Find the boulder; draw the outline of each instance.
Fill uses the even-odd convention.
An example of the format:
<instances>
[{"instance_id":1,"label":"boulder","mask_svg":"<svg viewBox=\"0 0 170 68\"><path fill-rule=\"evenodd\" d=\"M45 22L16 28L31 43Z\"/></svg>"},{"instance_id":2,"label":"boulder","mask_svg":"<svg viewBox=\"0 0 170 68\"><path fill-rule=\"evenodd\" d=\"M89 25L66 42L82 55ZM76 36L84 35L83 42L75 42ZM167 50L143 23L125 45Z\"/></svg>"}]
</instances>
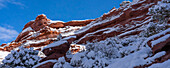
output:
<instances>
[{"instance_id":1,"label":"boulder","mask_svg":"<svg viewBox=\"0 0 170 68\"><path fill-rule=\"evenodd\" d=\"M69 45L67 41L58 41L53 43L52 43L48 45L45 47L44 46L43 53L47 56L48 56L52 54L53 53L57 53L64 54L69 50L70 44Z\"/></svg>"},{"instance_id":2,"label":"boulder","mask_svg":"<svg viewBox=\"0 0 170 68\"><path fill-rule=\"evenodd\" d=\"M69 50L70 44L66 41L59 41L52 43L48 45L45 47L44 46L43 53L48 57L43 58L40 62L41 62L52 59L58 59L60 57L65 56L67 51Z\"/></svg>"}]
</instances>

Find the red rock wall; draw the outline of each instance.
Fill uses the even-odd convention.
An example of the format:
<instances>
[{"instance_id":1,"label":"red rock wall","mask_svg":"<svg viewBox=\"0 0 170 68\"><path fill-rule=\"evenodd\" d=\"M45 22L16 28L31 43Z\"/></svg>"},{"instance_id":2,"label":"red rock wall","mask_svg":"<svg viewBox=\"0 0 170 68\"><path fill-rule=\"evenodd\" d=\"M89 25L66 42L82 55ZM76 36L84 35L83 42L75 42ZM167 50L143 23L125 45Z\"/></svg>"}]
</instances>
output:
<instances>
[{"instance_id":1,"label":"red rock wall","mask_svg":"<svg viewBox=\"0 0 170 68\"><path fill-rule=\"evenodd\" d=\"M64 22L51 23L49 26L50 21L51 20L47 19L45 15L38 15L35 21L31 21L24 26L23 30L29 27L30 27L34 30L21 33L20 33L14 43L12 43L8 46L3 49L0 49L1 50L5 50L9 51L21 45L22 44L27 42L27 40L38 40L51 38L55 38L61 33L56 31L52 31L49 29L52 28L56 28L56 29L60 28L64 28L67 26L90 26L87 24L91 24L91 27L87 27L87 29L85 28L83 32L75 34L76 38L72 38L65 40L69 43L60 44L62 45L54 47L48 48L43 50L43 51L46 56L48 56L41 60L41 62L52 59L57 59L62 56L65 56L65 54L68 50L70 46L71 43L76 40L78 41L77 44L83 44L89 41L91 42L95 40L100 41L110 37L118 36L121 38L128 36L133 35L139 34L142 30L136 31L132 31L139 28L143 25L146 24L147 24L151 21L147 21L151 18L151 16L147 15L148 11L149 8L154 5L158 3L156 2L161 0L145 0L144 2L135 4L133 5L127 5L118 9L113 8L114 11L110 11L109 13L105 14L102 16L93 20L76 21L72 21L64 23ZM166 51L166 55L163 56L154 60L156 61L152 63L159 63L163 62L168 59L170 59L170 49L166 49L170 46L169 44L170 42L169 37L167 40L158 44L153 47L151 47L151 40L146 43L152 48L154 54L161 51ZM47 45L56 41L51 39L37 44L31 44L27 47L39 47ZM105 33L103 32L108 31L108 29L105 30L101 30L107 28L112 28L113 27L119 27L121 28L117 31L112 31L108 33ZM132 25L136 25L137 24L133 21L141 21L136 23L141 25L136 26L132 28L131 27L127 27L126 24ZM31 32L36 32L40 34L38 36L32 37L33 36L28 34ZM152 64L148 64L150 65L139 66L136 68L140 68L149 66ZM114 16L118 16L116 15L121 15L113 20L109 18L111 18ZM121 35L122 34L129 31L131 31L131 32L127 34ZM54 64L52 63L51 62L49 66L51 66ZM94 24L98 24L101 23L100 25L94 25ZM148 22L144 23L141 23L145 21L146 21ZM147 4L149 6L143 6ZM132 7L127 9L126 10L127 7ZM80 49L76 50L74 51L76 52ZM161 36L156 39L163 37ZM109 21L104 21L104 20L108 20ZM90 23L93 21L93 24ZM48 27L46 26L50 27L50 28L46 28ZM142 1L144 0L139 0ZM48 63L47 66L48 68Z\"/></svg>"},{"instance_id":2,"label":"red rock wall","mask_svg":"<svg viewBox=\"0 0 170 68\"><path fill-rule=\"evenodd\" d=\"M56 28L54 29L65 28L67 26L84 26L91 22L91 21L95 21L93 20L89 20L79 21L75 21L65 22L67 23L62 22L50 23L51 20L49 18L48 20L46 16L42 14L43 15L38 15L34 21L31 21L26 24L23 29L23 31L27 28L30 27L33 29L25 32L22 32L18 35L18 36L15 41L10 44L10 46L7 46L3 49L4 48L0 48L2 50L6 50L9 51L19 46L21 46L21 44L26 43L31 40L32 42L32 40L36 40L38 41L44 39L49 39L47 40L46 41L34 44L30 44L26 46L29 47L39 47L47 45L53 42L54 41L56 40L52 38L57 38L57 36L61 33L57 31L53 31L49 28ZM29 32L35 33L33 34L29 34L31 33ZM76 29L74 30L78 30L80 29ZM34 35L36 33L36 36ZM73 40L70 42L71 43ZM67 32L69 32L68 30Z\"/></svg>"},{"instance_id":3,"label":"red rock wall","mask_svg":"<svg viewBox=\"0 0 170 68\"><path fill-rule=\"evenodd\" d=\"M119 7L121 8L115 10L115 11L108 13L110 14L105 14L101 17L97 19L94 23L99 23L104 20L108 20L108 18L111 18L113 16L119 15L121 16L115 19L111 20L110 20L107 22L103 23L99 25L94 26L87 30L83 32L76 35L77 36L77 40L80 40L77 43L79 44L86 43L86 41L88 41L93 42L91 41L96 40L100 41L105 39L109 37L113 37L125 32L128 31L133 30L140 27L140 26L134 28L129 30L127 29L128 28L124 25L127 24L133 25L134 24L133 21L143 21L149 19L147 18L151 16L147 15L148 11L148 9L159 1L160 0L147 0L142 3L138 3L130 6L131 8L126 9L128 10L123 10L127 8L123 7ZM117 31L110 32L112 33L106 33L108 34L102 33L105 31L101 31L91 35L87 36L84 35L89 34L90 34L97 31L97 30L101 30L105 28L116 26L118 25L118 24L124 27L120 29L122 30L115 32ZM143 5L150 4L152 3L153 3L153 4L146 7L142 7L141 9L137 10L135 10ZM144 16L140 18L138 18L136 17L140 17L138 16ZM83 39L79 39L81 38L83 37ZM135 32L138 33L140 32ZM127 6L129 6L128 4ZM98 20L99 19L101 20Z\"/></svg>"},{"instance_id":4,"label":"red rock wall","mask_svg":"<svg viewBox=\"0 0 170 68\"><path fill-rule=\"evenodd\" d=\"M96 21L92 19L88 20L84 20L80 21L70 21L63 24L66 26L85 26L91 22L92 21Z\"/></svg>"}]
</instances>

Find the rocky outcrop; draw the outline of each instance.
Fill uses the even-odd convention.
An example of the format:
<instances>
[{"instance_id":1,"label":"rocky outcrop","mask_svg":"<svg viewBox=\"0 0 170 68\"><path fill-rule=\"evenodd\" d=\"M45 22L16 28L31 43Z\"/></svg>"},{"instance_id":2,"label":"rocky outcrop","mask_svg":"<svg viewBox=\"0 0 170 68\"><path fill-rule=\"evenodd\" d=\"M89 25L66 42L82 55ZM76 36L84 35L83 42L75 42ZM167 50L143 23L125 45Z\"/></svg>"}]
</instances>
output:
<instances>
[{"instance_id":1,"label":"rocky outcrop","mask_svg":"<svg viewBox=\"0 0 170 68\"><path fill-rule=\"evenodd\" d=\"M55 42L46 46L42 51L43 51L43 53L48 57L43 58L40 62L41 62L52 59L56 59L56 60L60 57L65 56L67 51L69 50L70 44L66 41L58 41L56 42Z\"/></svg>"},{"instance_id":2,"label":"rocky outcrop","mask_svg":"<svg viewBox=\"0 0 170 68\"><path fill-rule=\"evenodd\" d=\"M151 16L147 15L148 11L149 8L155 4L156 4L158 0L146 0L141 3L132 4L128 4L119 8L120 9L112 9L109 13L105 14L101 17L97 19L90 24L84 27L86 29L82 29L75 35L78 37L78 41L77 43L79 44L86 43L86 41L88 41L93 42L91 41L96 40L100 41L105 39L109 37L113 37L121 34L128 31L137 29L137 28L141 27L144 23L143 24L139 22L135 22L138 21L145 21L151 18L149 17ZM115 28L119 27L120 30L118 31L108 31ZM141 24L141 25L131 28L129 27L132 26L135 26L137 24ZM149 4L146 6L141 6L145 4ZM140 33L139 31L135 33ZM146 21L145 25L147 23ZM131 25L129 26L126 25ZM149 21L148 22L149 24ZM108 29L109 28L111 29Z\"/></svg>"},{"instance_id":3,"label":"rocky outcrop","mask_svg":"<svg viewBox=\"0 0 170 68\"><path fill-rule=\"evenodd\" d=\"M80 29L81 27L86 25L92 21L94 21L93 19L91 20L72 21L67 22L57 21L53 21L49 19L47 19L47 18L43 13L42 15L38 15L35 20L28 22L24 27L22 31L18 36L15 41L11 42L9 45L5 46L4 45L6 44L3 44L3 48L2 46L0 46L0 50L4 50L9 51L13 49L22 45L26 46L27 48L32 47L38 47L45 46L49 44L54 42L54 41L58 40L57 38L59 34L67 34L62 36L64 37L69 36L70 36L69 32L70 33ZM75 40L69 40L68 42L70 43Z\"/></svg>"},{"instance_id":4,"label":"rocky outcrop","mask_svg":"<svg viewBox=\"0 0 170 68\"><path fill-rule=\"evenodd\" d=\"M92 21L96 21L93 19L89 19L91 20L75 20L64 23L65 26L85 26L91 22Z\"/></svg>"},{"instance_id":5,"label":"rocky outcrop","mask_svg":"<svg viewBox=\"0 0 170 68\"><path fill-rule=\"evenodd\" d=\"M3 43L5 44L0 45L0 46L4 46L8 44Z\"/></svg>"},{"instance_id":6,"label":"rocky outcrop","mask_svg":"<svg viewBox=\"0 0 170 68\"><path fill-rule=\"evenodd\" d=\"M86 44L87 41L91 42L95 41L99 41L104 40L107 38L117 36L120 38L126 37L129 36L141 34L140 33L145 30L140 29L143 25L148 24L151 20L151 16L147 15L148 11L149 8L154 5L158 3L156 2L160 0L144 0L146 1L139 0L143 3L133 3L127 4L123 6L122 6L118 9L113 8L113 9L108 12L108 13L103 15L103 16L98 18L94 21L85 26L81 29L75 32L75 35L72 35L77 37L72 41L77 40L76 44ZM80 51L80 47L75 45L73 45L71 46L72 50L72 53L76 53L76 52ZM147 4L147 6L143 6L146 4ZM164 44L163 46L165 46ZM153 50L154 52L154 49Z\"/></svg>"},{"instance_id":7,"label":"rocky outcrop","mask_svg":"<svg viewBox=\"0 0 170 68\"><path fill-rule=\"evenodd\" d=\"M43 63L49 60L52 60L57 59L64 56L66 60L66 53L69 49L70 47L72 54L74 54L86 48L77 44L86 44L86 42L101 41L106 39L110 37L114 37L116 36L119 38L124 38L129 36L138 35L145 30L140 28L144 28L144 24L145 25L152 21L152 20L151 16L147 14L148 10L151 6L156 5L159 0L138 0L138 3L134 2L131 3L127 2L122 3L120 8L118 9L114 8L112 9L107 13L98 18L89 20L77 20L67 22L57 21L53 21L49 19L44 15L40 15L33 21L28 22L24 27L23 30L18 36L15 41L14 41L9 44L2 44L0 50L4 50L9 51L22 45L29 48L30 47L40 47L45 46L44 49L39 49L37 50L42 50L42 52L47 56L39 62ZM152 37L146 38L148 39L146 42L148 46L152 49L153 56L159 52L164 51L166 52L166 54L160 57L155 59L152 63L141 66L137 66L135 67L140 68L147 67L155 63L161 63L169 59L170 59L170 40L169 31L165 32L167 33L163 33L157 36L152 38ZM43 64L36 68L40 68L45 67L49 68L53 67L53 66L55 62L50 62ZM166 37L166 40L164 40L156 44L152 42L154 42L163 38ZM71 44L72 42L77 43L75 44ZM165 28L168 30L169 27ZM61 33L62 37L60 35Z\"/></svg>"},{"instance_id":8,"label":"rocky outcrop","mask_svg":"<svg viewBox=\"0 0 170 68\"><path fill-rule=\"evenodd\" d=\"M66 53L68 51L70 44L69 45L67 41L58 41L58 42L55 42L56 44L53 43L51 44L52 47L43 49L43 52L47 56L51 55L52 53L60 53L63 54L63 53ZM61 42L63 42L62 44ZM54 45L53 47L52 45ZM54 46L57 45L57 46ZM60 43L61 43L61 44ZM49 46L50 46L50 45Z\"/></svg>"}]
</instances>

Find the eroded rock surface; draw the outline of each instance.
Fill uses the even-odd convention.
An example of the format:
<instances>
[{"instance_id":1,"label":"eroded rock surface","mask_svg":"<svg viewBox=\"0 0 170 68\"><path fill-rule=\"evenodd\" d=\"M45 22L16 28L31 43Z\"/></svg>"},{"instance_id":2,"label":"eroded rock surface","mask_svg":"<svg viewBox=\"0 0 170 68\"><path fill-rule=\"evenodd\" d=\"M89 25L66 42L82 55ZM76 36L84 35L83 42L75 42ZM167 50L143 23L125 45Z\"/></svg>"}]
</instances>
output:
<instances>
[{"instance_id":1,"label":"eroded rock surface","mask_svg":"<svg viewBox=\"0 0 170 68\"><path fill-rule=\"evenodd\" d=\"M54 42L55 41L59 40L58 38L59 34L63 34L62 35L61 39L63 37L67 37L73 34L73 32L79 30L81 27L86 25L92 21L95 21L93 20L88 20L72 21L67 22L57 21L53 21L49 19L47 19L46 15L42 14L43 15L38 15L35 20L28 22L24 27L22 31L18 36L15 41L12 42L7 45L6 44L2 44L1 48L0 49L1 50L9 51L22 45L22 46L31 47L38 47L45 46L49 44ZM69 42L70 43L75 40L68 40Z\"/></svg>"},{"instance_id":2,"label":"eroded rock surface","mask_svg":"<svg viewBox=\"0 0 170 68\"><path fill-rule=\"evenodd\" d=\"M66 56L66 52L71 48L71 52L74 54L80 51L85 48L78 45L79 44L85 44L88 42L96 42L104 40L111 37L125 38L128 37L138 35L140 36L141 33L145 31L146 30L142 28L145 28L152 20L153 22L151 15L148 15L148 9L154 5L156 5L159 0L138 0L138 4L134 2L130 3L129 2L124 4L119 8L118 9L114 8L109 11L109 12L104 14L100 17L95 19L87 20L81 20L65 22L59 21L53 21L49 19L44 15L40 15L33 21L28 22L24 27L23 30L18 36L15 41L12 42L8 44L3 44L0 46L0 50L10 51L11 50L16 48L20 46L31 47L36 47L43 52L46 56L47 57L43 58L40 62L42 63L45 62L49 60L56 60L60 57L65 57L65 59L68 59L64 56ZM137 68L141 68L150 66L153 64L157 63L161 63L169 59L170 59L170 36L169 26L168 26L161 32L168 31L166 32L161 34L157 33L150 37L146 37L146 42L143 43L145 43L151 48L153 56L160 52L165 51L165 55L155 59L152 63L138 66L135 67ZM39 66L38 68L45 67L49 68L53 66L55 62L49 62ZM166 35L166 40L164 40L158 43L152 43L155 41L164 38ZM169 18L168 24L170 24L170 20ZM38 47L40 47L45 47L42 49ZM150 57L146 57L145 59L149 58ZM73 46L71 44L74 42Z\"/></svg>"}]
</instances>

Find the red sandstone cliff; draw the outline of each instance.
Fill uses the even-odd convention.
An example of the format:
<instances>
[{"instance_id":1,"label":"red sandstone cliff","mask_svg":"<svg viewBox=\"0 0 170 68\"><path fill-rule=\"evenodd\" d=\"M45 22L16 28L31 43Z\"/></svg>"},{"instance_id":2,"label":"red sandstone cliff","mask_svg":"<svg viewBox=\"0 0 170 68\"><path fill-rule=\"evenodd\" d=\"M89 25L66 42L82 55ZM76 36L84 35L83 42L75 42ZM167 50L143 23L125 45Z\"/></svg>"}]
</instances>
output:
<instances>
[{"instance_id":1,"label":"red sandstone cliff","mask_svg":"<svg viewBox=\"0 0 170 68\"><path fill-rule=\"evenodd\" d=\"M40 15L33 21L28 22L24 27L23 30L18 36L15 41L14 41L7 45L8 44L3 44L1 47L3 46L3 48L0 48L0 50L4 50L9 51L22 45L22 46L31 47L37 47L38 50L40 48L38 47L47 46L43 50L41 49L43 52L47 57L43 58L41 62L52 59L57 59L60 57L65 56L70 47L71 46L73 54L74 53L79 51L81 47L77 45L72 45L70 43L74 42L77 44L86 44L87 42L100 41L104 40L108 38L113 37L125 38L130 36L139 35L142 31L146 30L142 29L144 24L145 25L150 24L148 23L152 21L151 15L148 15L148 10L151 6L156 5L159 0L139 0L138 4L133 2L130 4L124 5L117 9L114 8L107 13L98 18L90 20L76 21L65 22L59 21L52 21L49 19L44 15ZM148 37L147 41L143 42L146 43L152 50L153 56L159 52L164 51L166 52L166 54L160 57L155 59L153 63L142 65L144 66L136 66L137 68L141 68L150 66L155 63L161 63L169 59L170 59L170 40L169 33L170 35L169 26L167 26L166 29L163 34L159 34L154 37ZM156 44L152 44L152 42L158 40L165 36L167 36L166 40ZM49 67L53 67L54 63L53 62L49 62L47 63L42 65L37 68L40 68L44 66ZM57 44L58 45L54 46L48 47L51 44L53 44L53 42ZM56 38L60 36L59 33L63 36L61 39ZM61 43L59 46L56 42L56 41ZM170 24L170 21L168 21L168 24ZM73 48L77 48L78 49L73 49Z\"/></svg>"},{"instance_id":2,"label":"red sandstone cliff","mask_svg":"<svg viewBox=\"0 0 170 68\"><path fill-rule=\"evenodd\" d=\"M6 46L5 45L7 44L2 44L2 46L0 47L5 46L2 48L0 48L2 50L3 50L9 51L19 46L23 45L27 47L39 47L47 45L53 42L54 41L58 40L57 38L59 34L62 34L64 38L65 37L72 35L71 32L73 32L80 29L82 27L86 25L92 21L93 21L95 20L90 20L74 21L65 22L59 21L52 21L46 17L46 16L42 14L42 15L37 16L35 20L33 21L28 22L24 27L23 30L18 36L15 41L12 42Z\"/></svg>"}]
</instances>

